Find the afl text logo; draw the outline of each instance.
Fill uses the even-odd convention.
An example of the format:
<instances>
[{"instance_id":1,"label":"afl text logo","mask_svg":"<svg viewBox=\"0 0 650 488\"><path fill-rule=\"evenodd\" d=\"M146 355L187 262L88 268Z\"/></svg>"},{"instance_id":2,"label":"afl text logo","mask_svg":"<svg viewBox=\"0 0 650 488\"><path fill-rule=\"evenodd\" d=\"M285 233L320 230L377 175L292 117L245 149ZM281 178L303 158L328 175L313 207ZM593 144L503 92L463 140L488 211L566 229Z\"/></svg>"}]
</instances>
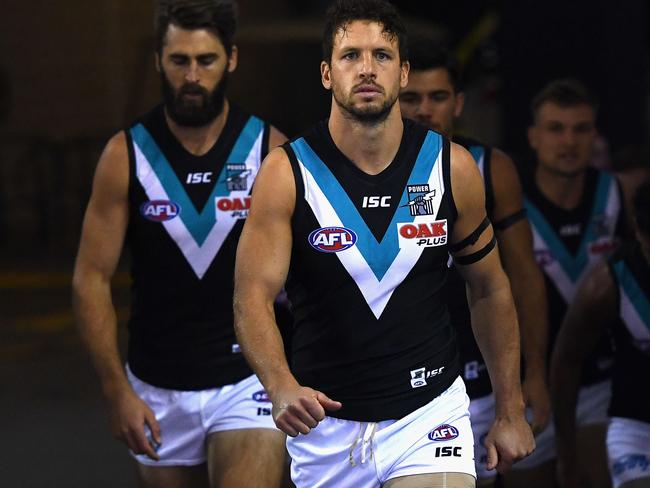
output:
<instances>
[{"instance_id":1,"label":"afl text logo","mask_svg":"<svg viewBox=\"0 0 650 488\"><path fill-rule=\"evenodd\" d=\"M353 246L357 240L357 236L355 232L350 229L342 227L327 227L317 229L311 232L308 237L309 244L315 249L321 252L331 253L343 251Z\"/></svg>"},{"instance_id":2,"label":"afl text logo","mask_svg":"<svg viewBox=\"0 0 650 488\"><path fill-rule=\"evenodd\" d=\"M457 438L459 434L458 429L451 425L447 424L442 424L434 429L428 434L428 438L433 441L439 442L444 441L448 441Z\"/></svg>"},{"instance_id":3,"label":"afl text logo","mask_svg":"<svg viewBox=\"0 0 650 488\"><path fill-rule=\"evenodd\" d=\"M154 222L162 222L170 220L178 216L181 211L181 207L175 202L168 200L154 200L143 203L140 208L141 215L147 219Z\"/></svg>"}]
</instances>

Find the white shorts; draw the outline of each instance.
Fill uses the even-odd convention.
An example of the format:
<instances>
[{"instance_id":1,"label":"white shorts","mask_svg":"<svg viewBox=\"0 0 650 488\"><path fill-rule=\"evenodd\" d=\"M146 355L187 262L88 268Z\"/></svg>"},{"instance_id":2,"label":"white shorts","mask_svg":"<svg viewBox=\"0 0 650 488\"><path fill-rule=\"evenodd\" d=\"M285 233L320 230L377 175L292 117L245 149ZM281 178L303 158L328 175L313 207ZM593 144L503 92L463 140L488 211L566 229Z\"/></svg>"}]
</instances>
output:
<instances>
[{"instance_id":1,"label":"white shorts","mask_svg":"<svg viewBox=\"0 0 650 488\"><path fill-rule=\"evenodd\" d=\"M607 380L580 389L577 401L576 414L576 426L581 427L608 423L607 412L611 397L611 381ZM556 457L554 424L551 420L546 429L536 436L536 449L531 455L513 464L512 470L529 469L534 468L552 460ZM527 417L531 422L532 418L531 411L527 409Z\"/></svg>"},{"instance_id":2,"label":"white shorts","mask_svg":"<svg viewBox=\"0 0 650 488\"><path fill-rule=\"evenodd\" d=\"M399 420L390 420L378 422L359 422L326 417L310 434L287 438L287 448L292 460L291 471L292 479L298 488L348 487L361 488L378 488L390 479L403 476L443 472L454 472L465 473L475 476L473 456L473 441L468 410L469 402L462 379L458 377L448 389L429 403Z\"/></svg>"},{"instance_id":3,"label":"white shorts","mask_svg":"<svg viewBox=\"0 0 650 488\"><path fill-rule=\"evenodd\" d=\"M610 473L612 480L613 487L617 488L626 482L642 478L650 478L650 424L636 420L618 417L612 417L607 433L607 447Z\"/></svg>"},{"instance_id":4,"label":"white shorts","mask_svg":"<svg viewBox=\"0 0 650 488\"><path fill-rule=\"evenodd\" d=\"M216 388L197 391L182 391L159 388L146 383L134 376L127 365L127 376L135 392L153 411L161 429L162 443L157 452L161 461L154 461L144 455L131 454L142 464L154 466L186 466L202 464L206 461L206 439L212 432L241 429L276 429L271 413L271 404L261 384L254 374L237 383Z\"/></svg>"}]
</instances>

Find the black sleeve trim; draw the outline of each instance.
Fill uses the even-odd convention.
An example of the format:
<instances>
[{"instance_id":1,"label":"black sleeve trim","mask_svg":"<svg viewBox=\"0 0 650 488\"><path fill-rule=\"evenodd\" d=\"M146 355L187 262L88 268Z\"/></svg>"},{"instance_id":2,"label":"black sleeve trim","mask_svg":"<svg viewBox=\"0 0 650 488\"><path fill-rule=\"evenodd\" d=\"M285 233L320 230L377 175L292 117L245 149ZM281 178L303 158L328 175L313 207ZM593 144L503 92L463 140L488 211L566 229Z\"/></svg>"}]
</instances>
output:
<instances>
[{"instance_id":1,"label":"black sleeve trim","mask_svg":"<svg viewBox=\"0 0 650 488\"><path fill-rule=\"evenodd\" d=\"M452 253L457 252L468 246L476 243L482 234L490 225L490 221L486 216L476 229L464 239L457 243L450 245L449 248Z\"/></svg>"},{"instance_id":2,"label":"black sleeve trim","mask_svg":"<svg viewBox=\"0 0 650 488\"><path fill-rule=\"evenodd\" d=\"M292 219L292 226L295 221L299 212L302 207L299 203L304 196L305 190L304 183L297 158L291 146L290 142L286 142L280 146L286 153L289 159L293 174L295 183L296 197Z\"/></svg>"},{"instance_id":3,"label":"black sleeve trim","mask_svg":"<svg viewBox=\"0 0 650 488\"><path fill-rule=\"evenodd\" d=\"M457 220L458 213L453 194L451 180L451 144L450 140L446 138L442 138L442 152L443 174L443 179L445 187L445 192L450 195L450 203L453 221Z\"/></svg>"},{"instance_id":4,"label":"black sleeve trim","mask_svg":"<svg viewBox=\"0 0 650 488\"><path fill-rule=\"evenodd\" d=\"M488 146L483 146L484 150L484 160L483 165L485 192L486 202L485 202L487 213L489 218L493 218L494 206L494 190L492 178L492 147Z\"/></svg>"},{"instance_id":5,"label":"black sleeve trim","mask_svg":"<svg viewBox=\"0 0 650 488\"><path fill-rule=\"evenodd\" d=\"M496 238L497 237L493 236L489 243L488 243L480 250L474 253L467 255L458 257L454 257L454 263L461 265L467 265L472 264L481 260L495 248L496 244Z\"/></svg>"},{"instance_id":6,"label":"black sleeve trim","mask_svg":"<svg viewBox=\"0 0 650 488\"><path fill-rule=\"evenodd\" d=\"M261 162L266 157L272 148L269 147L270 132L270 128L269 124L265 122L264 124L262 144L261 158Z\"/></svg>"},{"instance_id":7,"label":"black sleeve trim","mask_svg":"<svg viewBox=\"0 0 650 488\"><path fill-rule=\"evenodd\" d=\"M522 209L498 221L493 224L494 228L499 231L503 231L515 224L521 220L525 219L527 216L527 209Z\"/></svg>"}]
</instances>

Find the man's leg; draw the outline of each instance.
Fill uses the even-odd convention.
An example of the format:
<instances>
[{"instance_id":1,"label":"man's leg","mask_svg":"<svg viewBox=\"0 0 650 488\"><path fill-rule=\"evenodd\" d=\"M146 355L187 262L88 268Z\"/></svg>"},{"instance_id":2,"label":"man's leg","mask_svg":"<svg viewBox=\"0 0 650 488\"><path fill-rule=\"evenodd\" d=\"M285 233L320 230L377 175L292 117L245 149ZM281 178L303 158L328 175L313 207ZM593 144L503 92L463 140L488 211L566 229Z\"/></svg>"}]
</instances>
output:
<instances>
[{"instance_id":1,"label":"man's leg","mask_svg":"<svg viewBox=\"0 0 650 488\"><path fill-rule=\"evenodd\" d=\"M502 483L505 488L552 488L556 486L555 471L555 458L542 464L529 468L520 470L512 469L502 477Z\"/></svg>"},{"instance_id":2,"label":"man's leg","mask_svg":"<svg viewBox=\"0 0 650 488\"><path fill-rule=\"evenodd\" d=\"M137 463L137 469L139 485L142 488L209 488L206 464L202 464L197 466L161 466L159 467L149 466Z\"/></svg>"},{"instance_id":3,"label":"man's leg","mask_svg":"<svg viewBox=\"0 0 650 488\"><path fill-rule=\"evenodd\" d=\"M208 470L211 488L274 488L279 487L282 479L285 462L285 436L282 432L270 429L240 429L215 432L209 435L207 443Z\"/></svg>"},{"instance_id":4,"label":"man's leg","mask_svg":"<svg viewBox=\"0 0 650 488\"><path fill-rule=\"evenodd\" d=\"M611 487L610 477L608 467L608 460L606 448L606 433L607 427L604 423L595 425L581 426L578 430L577 434L578 454L578 460L582 477L589 480L589 486L592 488L607 488Z\"/></svg>"},{"instance_id":5,"label":"man's leg","mask_svg":"<svg viewBox=\"0 0 650 488\"><path fill-rule=\"evenodd\" d=\"M399 477L388 480L383 486L383 488L473 488L477 485L474 477L465 473L436 473L434 474L427 474Z\"/></svg>"}]
</instances>

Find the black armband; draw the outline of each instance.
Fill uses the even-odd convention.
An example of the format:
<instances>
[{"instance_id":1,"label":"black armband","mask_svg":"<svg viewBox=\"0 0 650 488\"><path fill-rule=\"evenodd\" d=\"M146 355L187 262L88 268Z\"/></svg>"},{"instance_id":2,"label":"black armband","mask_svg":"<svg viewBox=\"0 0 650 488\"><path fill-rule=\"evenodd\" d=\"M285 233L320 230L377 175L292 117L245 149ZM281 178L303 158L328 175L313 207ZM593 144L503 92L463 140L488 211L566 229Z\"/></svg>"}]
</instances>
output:
<instances>
[{"instance_id":1,"label":"black armband","mask_svg":"<svg viewBox=\"0 0 650 488\"><path fill-rule=\"evenodd\" d=\"M483 232L490 226L490 220L486 216L476 229L468 236L464 239L457 243L449 246L450 252L454 253L459 251L463 249L468 246L475 244L478 240Z\"/></svg>"},{"instance_id":2,"label":"black armband","mask_svg":"<svg viewBox=\"0 0 650 488\"><path fill-rule=\"evenodd\" d=\"M494 228L499 231L503 231L521 220L526 218L527 214L527 209L522 209L516 212L505 218L493 224Z\"/></svg>"},{"instance_id":3,"label":"black armband","mask_svg":"<svg viewBox=\"0 0 650 488\"><path fill-rule=\"evenodd\" d=\"M477 262L482 259L493 250L496 245L497 241L494 235L491 240L481 249L471 254L457 257L454 257L454 263L461 265L468 265Z\"/></svg>"}]
</instances>

